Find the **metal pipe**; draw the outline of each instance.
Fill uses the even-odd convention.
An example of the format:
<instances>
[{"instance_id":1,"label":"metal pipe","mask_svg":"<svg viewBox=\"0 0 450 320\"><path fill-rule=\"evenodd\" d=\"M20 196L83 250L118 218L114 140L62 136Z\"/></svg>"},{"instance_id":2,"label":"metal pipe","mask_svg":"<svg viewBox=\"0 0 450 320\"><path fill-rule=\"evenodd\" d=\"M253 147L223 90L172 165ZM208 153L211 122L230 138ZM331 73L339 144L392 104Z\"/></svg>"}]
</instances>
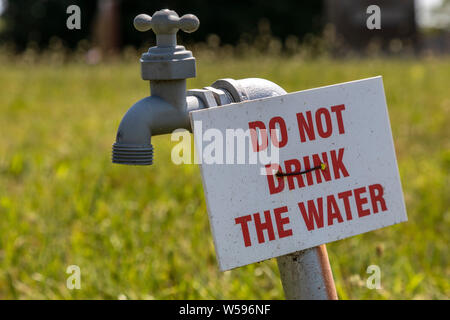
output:
<instances>
[{"instance_id":1,"label":"metal pipe","mask_svg":"<svg viewBox=\"0 0 450 320\"><path fill-rule=\"evenodd\" d=\"M150 80L152 95L138 101L126 112L119 126L116 137L116 141L113 146L113 152L112 161L115 163L133 165L151 165L153 161L154 149L151 143L151 136L170 133L177 129L182 128L192 131L189 119L189 112L213 106L208 104L208 99L203 100L201 96L208 93L213 97L216 91L200 90L192 95L186 97L186 79L180 80ZM219 104L212 98L214 106L227 104L244 100L263 98L286 93L283 89L274 83L264 79L252 78L243 80L224 79L216 81L212 86L230 94L224 94Z\"/></svg>"},{"instance_id":2,"label":"metal pipe","mask_svg":"<svg viewBox=\"0 0 450 320\"><path fill-rule=\"evenodd\" d=\"M300 251L284 256L278 257L277 261L284 290L286 299L291 300L336 300L338 299L325 244L324 245Z\"/></svg>"},{"instance_id":3,"label":"metal pipe","mask_svg":"<svg viewBox=\"0 0 450 320\"><path fill-rule=\"evenodd\" d=\"M170 104L178 109L182 112L186 110L186 79L179 79L175 80L154 80L150 81L150 88L152 96L157 96L163 99Z\"/></svg>"}]
</instances>

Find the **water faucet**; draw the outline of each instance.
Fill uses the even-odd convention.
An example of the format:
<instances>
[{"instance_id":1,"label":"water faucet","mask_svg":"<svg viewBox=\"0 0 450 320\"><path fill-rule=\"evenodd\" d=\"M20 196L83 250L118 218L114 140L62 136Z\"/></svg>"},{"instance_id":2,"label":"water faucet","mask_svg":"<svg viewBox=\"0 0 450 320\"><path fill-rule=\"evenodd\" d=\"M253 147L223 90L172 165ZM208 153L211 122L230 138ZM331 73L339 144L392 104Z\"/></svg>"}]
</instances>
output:
<instances>
[{"instance_id":1,"label":"water faucet","mask_svg":"<svg viewBox=\"0 0 450 320\"><path fill-rule=\"evenodd\" d=\"M157 45L141 56L141 74L143 79L150 81L151 95L135 103L125 114L119 126L113 148L112 161L115 163L133 165L152 165L154 151L151 142L151 136L169 133L180 127L192 131L188 115L191 111L245 101L286 94L284 89L272 82L264 79L254 78L235 80L228 78L218 80L208 87L186 91L186 79L195 77L195 59L190 51L177 44L176 35L179 29L188 32L194 32L199 26L199 19L193 15L185 15L180 18L176 12L166 9L155 12L152 17L144 14L139 15L133 20L137 31L147 31L151 29L155 32ZM326 299L337 298L325 245L277 258L287 299Z\"/></svg>"},{"instance_id":2,"label":"water faucet","mask_svg":"<svg viewBox=\"0 0 450 320\"><path fill-rule=\"evenodd\" d=\"M142 13L134 18L134 25L137 30L144 32L152 29L156 36L156 46L152 47L140 57L142 79L150 81L151 95L136 102L125 114L119 126L112 152L112 159L113 163L133 165L149 165L153 164L154 149L151 143L151 136L170 133L179 128L183 128L192 131L189 119L189 112L201 109L249 100L280 95L287 92L274 83L264 79L254 78L236 80L227 78L218 80L211 85L203 88L186 91L186 79L196 77L196 64L192 52L177 44L176 35L179 29L189 33L199 29L199 19L190 13L179 17L175 11L164 9L156 12L151 16Z\"/></svg>"}]
</instances>

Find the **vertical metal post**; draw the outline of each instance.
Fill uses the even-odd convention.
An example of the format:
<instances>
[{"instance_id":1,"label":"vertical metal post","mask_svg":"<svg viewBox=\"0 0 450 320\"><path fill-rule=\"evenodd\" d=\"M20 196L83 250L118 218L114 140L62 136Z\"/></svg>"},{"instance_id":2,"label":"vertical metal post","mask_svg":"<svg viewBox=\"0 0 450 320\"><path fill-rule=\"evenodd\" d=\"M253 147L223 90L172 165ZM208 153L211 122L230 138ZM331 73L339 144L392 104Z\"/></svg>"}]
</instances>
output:
<instances>
[{"instance_id":1,"label":"vertical metal post","mask_svg":"<svg viewBox=\"0 0 450 320\"><path fill-rule=\"evenodd\" d=\"M276 258L278 265L286 299L291 300L336 300L338 299L326 248L325 244L317 247L315 247Z\"/></svg>"}]
</instances>

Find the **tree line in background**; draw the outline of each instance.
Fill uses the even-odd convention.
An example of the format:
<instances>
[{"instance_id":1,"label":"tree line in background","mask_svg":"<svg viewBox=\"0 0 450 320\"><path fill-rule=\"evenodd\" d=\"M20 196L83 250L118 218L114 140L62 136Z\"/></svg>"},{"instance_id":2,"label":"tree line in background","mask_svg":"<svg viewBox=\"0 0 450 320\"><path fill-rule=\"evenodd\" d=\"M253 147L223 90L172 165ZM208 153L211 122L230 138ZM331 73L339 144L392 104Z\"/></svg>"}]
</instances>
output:
<instances>
[{"instance_id":1,"label":"tree line in background","mask_svg":"<svg viewBox=\"0 0 450 320\"><path fill-rule=\"evenodd\" d=\"M154 36L145 33L137 32L133 26L133 18L140 13L145 13L151 15L156 11L164 8L169 8L176 11L180 16L189 13L195 14L200 19L201 23L199 30L192 34L186 35L180 31L179 36L181 41L204 42L211 33L217 35L222 44L237 44L243 36L250 38L262 31L257 26L270 20L270 27L265 29L275 37L284 40L292 34L301 39L307 33L318 34L322 30L323 24L322 18L323 6L322 1L301 1L295 0L261 1L253 0L225 1L191 0L187 1L165 0L135 0L131 1L117 0L7 0L4 13L1 17L2 25L0 32L0 38L3 43L12 43L18 51L23 50L29 43L33 43L40 48L48 47L52 39L60 39L66 47L75 48L80 41L85 39L98 44L104 42L106 46L120 48L128 45L139 46L145 42L154 41ZM81 29L69 30L66 26L66 21L69 15L65 11L69 5L78 5L81 10Z\"/></svg>"}]
</instances>

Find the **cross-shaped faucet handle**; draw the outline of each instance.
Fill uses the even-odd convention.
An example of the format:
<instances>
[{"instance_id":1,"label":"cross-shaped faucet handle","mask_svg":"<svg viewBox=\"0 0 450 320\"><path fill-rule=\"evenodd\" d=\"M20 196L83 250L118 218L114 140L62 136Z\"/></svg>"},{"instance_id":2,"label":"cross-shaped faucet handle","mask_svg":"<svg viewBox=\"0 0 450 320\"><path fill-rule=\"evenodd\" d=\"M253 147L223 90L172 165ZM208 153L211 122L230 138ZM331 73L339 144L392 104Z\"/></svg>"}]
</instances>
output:
<instances>
[{"instance_id":1,"label":"cross-shaped faucet handle","mask_svg":"<svg viewBox=\"0 0 450 320\"><path fill-rule=\"evenodd\" d=\"M178 15L174 10L164 9L154 13L152 17L146 14L140 14L134 18L134 25L137 30L143 32L153 29L154 33L156 34L157 46L160 47L169 47L176 46L176 35L179 29L183 30L185 32L190 33L196 31L198 28L200 23L198 18L192 14L187 14L180 17Z\"/></svg>"}]
</instances>

